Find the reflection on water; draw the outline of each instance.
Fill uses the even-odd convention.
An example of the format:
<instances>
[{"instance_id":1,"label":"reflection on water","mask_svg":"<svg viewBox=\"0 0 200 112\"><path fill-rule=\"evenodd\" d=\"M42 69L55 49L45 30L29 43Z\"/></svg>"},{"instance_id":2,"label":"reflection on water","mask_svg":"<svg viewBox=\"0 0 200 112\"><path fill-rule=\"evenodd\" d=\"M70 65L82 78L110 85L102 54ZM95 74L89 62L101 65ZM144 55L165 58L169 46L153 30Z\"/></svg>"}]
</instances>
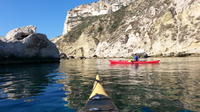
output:
<instances>
[{"instance_id":1,"label":"reflection on water","mask_svg":"<svg viewBox=\"0 0 200 112\"><path fill-rule=\"evenodd\" d=\"M66 91L70 91L70 93L67 93L66 101L69 101L68 106L71 108L80 108L86 102L88 97L91 92L92 84L92 79L94 79L96 74L100 74L104 81L104 86L109 95L111 96L114 102L122 112L134 111L143 110L149 110L157 112L176 112L186 110L196 111L200 111L200 91L199 83L200 79L199 75L200 63L200 58L161 58L161 64L132 65L110 65L107 60L89 60L63 61L60 66L60 71L65 73L67 77L66 79L60 80L60 83L64 83Z\"/></svg>"},{"instance_id":2,"label":"reflection on water","mask_svg":"<svg viewBox=\"0 0 200 112\"><path fill-rule=\"evenodd\" d=\"M61 84L57 84L56 81L62 78L63 78L61 74L58 70L59 64L38 64L16 65L10 65L0 66L0 112L51 112L55 111L62 112L74 112L74 110L67 108L64 105L68 102L66 102L61 98L65 97L64 92L66 92L62 90L63 85Z\"/></svg>"},{"instance_id":3,"label":"reflection on water","mask_svg":"<svg viewBox=\"0 0 200 112\"><path fill-rule=\"evenodd\" d=\"M47 76L50 72L51 74L55 68L58 68L58 64L48 65L44 64L44 65L39 67L36 65L31 65L29 66L23 65L1 66L0 73L0 82L1 94L0 98L5 99L5 98L10 99L17 99L24 98L36 95L39 93L43 92L43 90L47 85L49 83L53 80L51 78L52 76L47 78L46 74Z\"/></svg>"},{"instance_id":4,"label":"reflection on water","mask_svg":"<svg viewBox=\"0 0 200 112\"><path fill-rule=\"evenodd\" d=\"M142 111L147 112L200 112L200 89L199 85L200 79L199 75L200 65L200 58L191 57L193 58L165 58L147 59L150 60L154 60L161 59L161 64L150 64L128 65L110 65L107 59L69 60L62 60L60 64L25 65L1 66L0 69L0 111L7 112L51 112L55 111L60 112L74 112L82 107L85 103L90 95L96 73L99 74L103 80L105 89L114 102L120 110L122 112L138 112Z\"/></svg>"}]
</instances>

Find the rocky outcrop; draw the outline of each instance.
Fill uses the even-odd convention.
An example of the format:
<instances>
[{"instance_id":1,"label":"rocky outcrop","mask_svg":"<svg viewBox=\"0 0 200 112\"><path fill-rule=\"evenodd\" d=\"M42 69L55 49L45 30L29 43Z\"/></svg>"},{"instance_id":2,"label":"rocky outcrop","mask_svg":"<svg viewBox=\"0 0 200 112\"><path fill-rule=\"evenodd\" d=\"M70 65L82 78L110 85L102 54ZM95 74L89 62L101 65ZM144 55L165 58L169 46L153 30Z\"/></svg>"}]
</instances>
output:
<instances>
[{"instance_id":1,"label":"rocky outcrop","mask_svg":"<svg viewBox=\"0 0 200 112\"><path fill-rule=\"evenodd\" d=\"M60 53L60 59L69 59L69 57L64 53Z\"/></svg>"},{"instance_id":2,"label":"rocky outcrop","mask_svg":"<svg viewBox=\"0 0 200 112\"><path fill-rule=\"evenodd\" d=\"M23 27L14 29L8 32L5 39L8 41L15 41L22 40L29 35L30 35L36 32L36 27L30 25L30 26Z\"/></svg>"},{"instance_id":3,"label":"rocky outcrop","mask_svg":"<svg viewBox=\"0 0 200 112\"><path fill-rule=\"evenodd\" d=\"M79 56L91 57L95 55L99 57L128 57L135 53L142 51L146 53L150 56L177 56L200 55L200 13L198 13L200 10L200 1L194 0L137 0L125 7L120 8L119 10L110 14L103 15L99 16L88 17L81 23L74 27L65 35L58 37L55 42L60 50L68 55Z\"/></svg>"},{"instance_id":4,"label":"rocky outcrop","mask_svg":"<svg viewBox=\"0 0 200 112\"><path fill-rule=\"evenodd\" d=\"M30 62L39 61L39 62L46 61L52 61L59 60L59 52L55 44L54 44L50 41L48 39L45 34L36 33L36 27L32 26L25 26L27 27L17 28L8 32L5 38L0 38L0 60L6 60L9 62L13 62L9 60L14 60L16 61L22 59L25 61L29 59L29 60L33 60Z\"/></svg>"}]
</instances>

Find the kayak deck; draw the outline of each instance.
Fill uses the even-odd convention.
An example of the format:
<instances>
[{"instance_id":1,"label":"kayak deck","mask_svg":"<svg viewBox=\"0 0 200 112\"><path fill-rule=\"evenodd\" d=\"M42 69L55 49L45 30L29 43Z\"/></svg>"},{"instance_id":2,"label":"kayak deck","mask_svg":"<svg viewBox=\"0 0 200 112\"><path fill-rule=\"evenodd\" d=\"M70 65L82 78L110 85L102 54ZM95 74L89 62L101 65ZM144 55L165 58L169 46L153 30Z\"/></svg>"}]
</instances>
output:
<instances>
[{"instance_id":1,"label":"kayak deck","mask_svg":"<svg viewBox=\"0 0 200 112\"><path fill-rule=\"evenodd\" d=\"M119 112L117 108L114 104L109 96L108 96L103 87L101 84L101 82L99 77L97 74L96 78L93 88L93 90L89 98L89 99L86 104L79 112Z\"/></svg>"},{"instance_id":2,"label":"kayak deck","mask_svg":"<svg viewBox=\"0 0 200 112\"><path fill-rule=\"evenodd\" d=\"M160 62L160 60L148 61L134 61L120 60L109 60L110 64L155 64Z\"/></svg>"}]
</instances>

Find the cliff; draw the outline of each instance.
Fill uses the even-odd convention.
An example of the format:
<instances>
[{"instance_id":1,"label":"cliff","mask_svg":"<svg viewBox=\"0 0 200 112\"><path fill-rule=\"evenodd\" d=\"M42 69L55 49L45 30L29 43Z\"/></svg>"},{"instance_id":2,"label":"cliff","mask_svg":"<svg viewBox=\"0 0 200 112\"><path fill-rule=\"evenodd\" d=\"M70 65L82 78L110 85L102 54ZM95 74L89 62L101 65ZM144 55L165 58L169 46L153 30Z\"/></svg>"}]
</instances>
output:
<instances>
[{"instance_id":1,"label":"cliff","mask_svg":"<svg viewBox=\"0 0 200 112\"><path fill-rule=\"evenodd\" d=\"M92 16L96 16L103 15L114 12L118 10L122 7L125 6L134 1L135 0L100 0L97 2L93 3L79 6L67 12L66 20L65 21L64 26L63 35L70 31L71 29L75 27L79 24L83 22L84 22L85 18Z\"/></svg>"},{"instance_id":2,"label":"cliff","mask_svg":"<svg viewBox=\"0 0 200 112\"><path fill-rule=\"evenodd\" d=\"M94 16L87 16L82 19L82 22L71 28L66 34L55 39L54 40L58 47L60 51L68 55L79 56L91 57L95 55L102 57L130 57L133 53L144 52L151 56L181 56L194 54L199 55L200 53L200 13L198 13L200 10L200 1L194 0L135 0L135 1L125 6L123 6L117 11L102 15Z\"/></svg>"}]
</instances>

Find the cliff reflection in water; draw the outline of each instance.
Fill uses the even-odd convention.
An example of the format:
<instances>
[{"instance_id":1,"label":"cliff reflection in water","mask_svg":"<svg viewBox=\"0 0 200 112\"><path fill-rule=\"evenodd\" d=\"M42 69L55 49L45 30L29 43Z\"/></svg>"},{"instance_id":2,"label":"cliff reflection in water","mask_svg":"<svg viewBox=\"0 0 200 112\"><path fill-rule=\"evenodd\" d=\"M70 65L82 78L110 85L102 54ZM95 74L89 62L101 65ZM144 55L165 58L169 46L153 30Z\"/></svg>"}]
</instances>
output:
<instances>
[{"instance_id":1,"label":"cliff reflection in water","mask_svg":"<svg viewBox=\"0 0 200 112\"><path fill-rule=\"evenodd\" d=\"M90 61L76 60L64 60L60 65L60 72L65 73L66 77L65 79L61 79L57 82L64 84L64 90L66 91L66 95L67 95L64 99L68 102L67 106L74 109L78 109L83 106L85 105L85 103L89 96L93 85L93 81L96 70L96 66L92 65L90 65Z\"/></svg>"},{"instance_id":2,"label":"cliff reflection in water","mask_svg":"<svg viewBox=\"0 0 200 112\"><path fill-rule=\"evenodd\" d=\"M52 76L46 76L53 72L55 72L59 66L59 64L32 64L26 65L28 64L24 65L8 65L2 66L1 64L0 73L0 99L19 99L28 97L35 96L44 91L43 90L47 85L53 81Z\"/></svg>"},{"instance_id":3,"label":"cliff reflection in water","mask_svg":"<svg viewBox=\"0 0 200 112\"><path fill-rule=\"evenodd\" d=\"M199 83L200 79L199 74L200 64L199 58L189 58L191 59L183 58L161 58L161 64L131 65L121 65L111 66L108 64L108 60L70 60L62 61L59 71L66 73L66 79L60 79L58 83L63 83L66 91L71 91L66 93L66 97L65 99L68 103L68 107L78 109L84 105L90 95L93 84L92 78L93 80L98 72L104 81L104 86L108 94L112 97L113 101L122 112L141 110L141 108L147 108L153 111L158 112L177 112L183 110L200 111L200 91Z\"/></svg>"}]
</instances>

